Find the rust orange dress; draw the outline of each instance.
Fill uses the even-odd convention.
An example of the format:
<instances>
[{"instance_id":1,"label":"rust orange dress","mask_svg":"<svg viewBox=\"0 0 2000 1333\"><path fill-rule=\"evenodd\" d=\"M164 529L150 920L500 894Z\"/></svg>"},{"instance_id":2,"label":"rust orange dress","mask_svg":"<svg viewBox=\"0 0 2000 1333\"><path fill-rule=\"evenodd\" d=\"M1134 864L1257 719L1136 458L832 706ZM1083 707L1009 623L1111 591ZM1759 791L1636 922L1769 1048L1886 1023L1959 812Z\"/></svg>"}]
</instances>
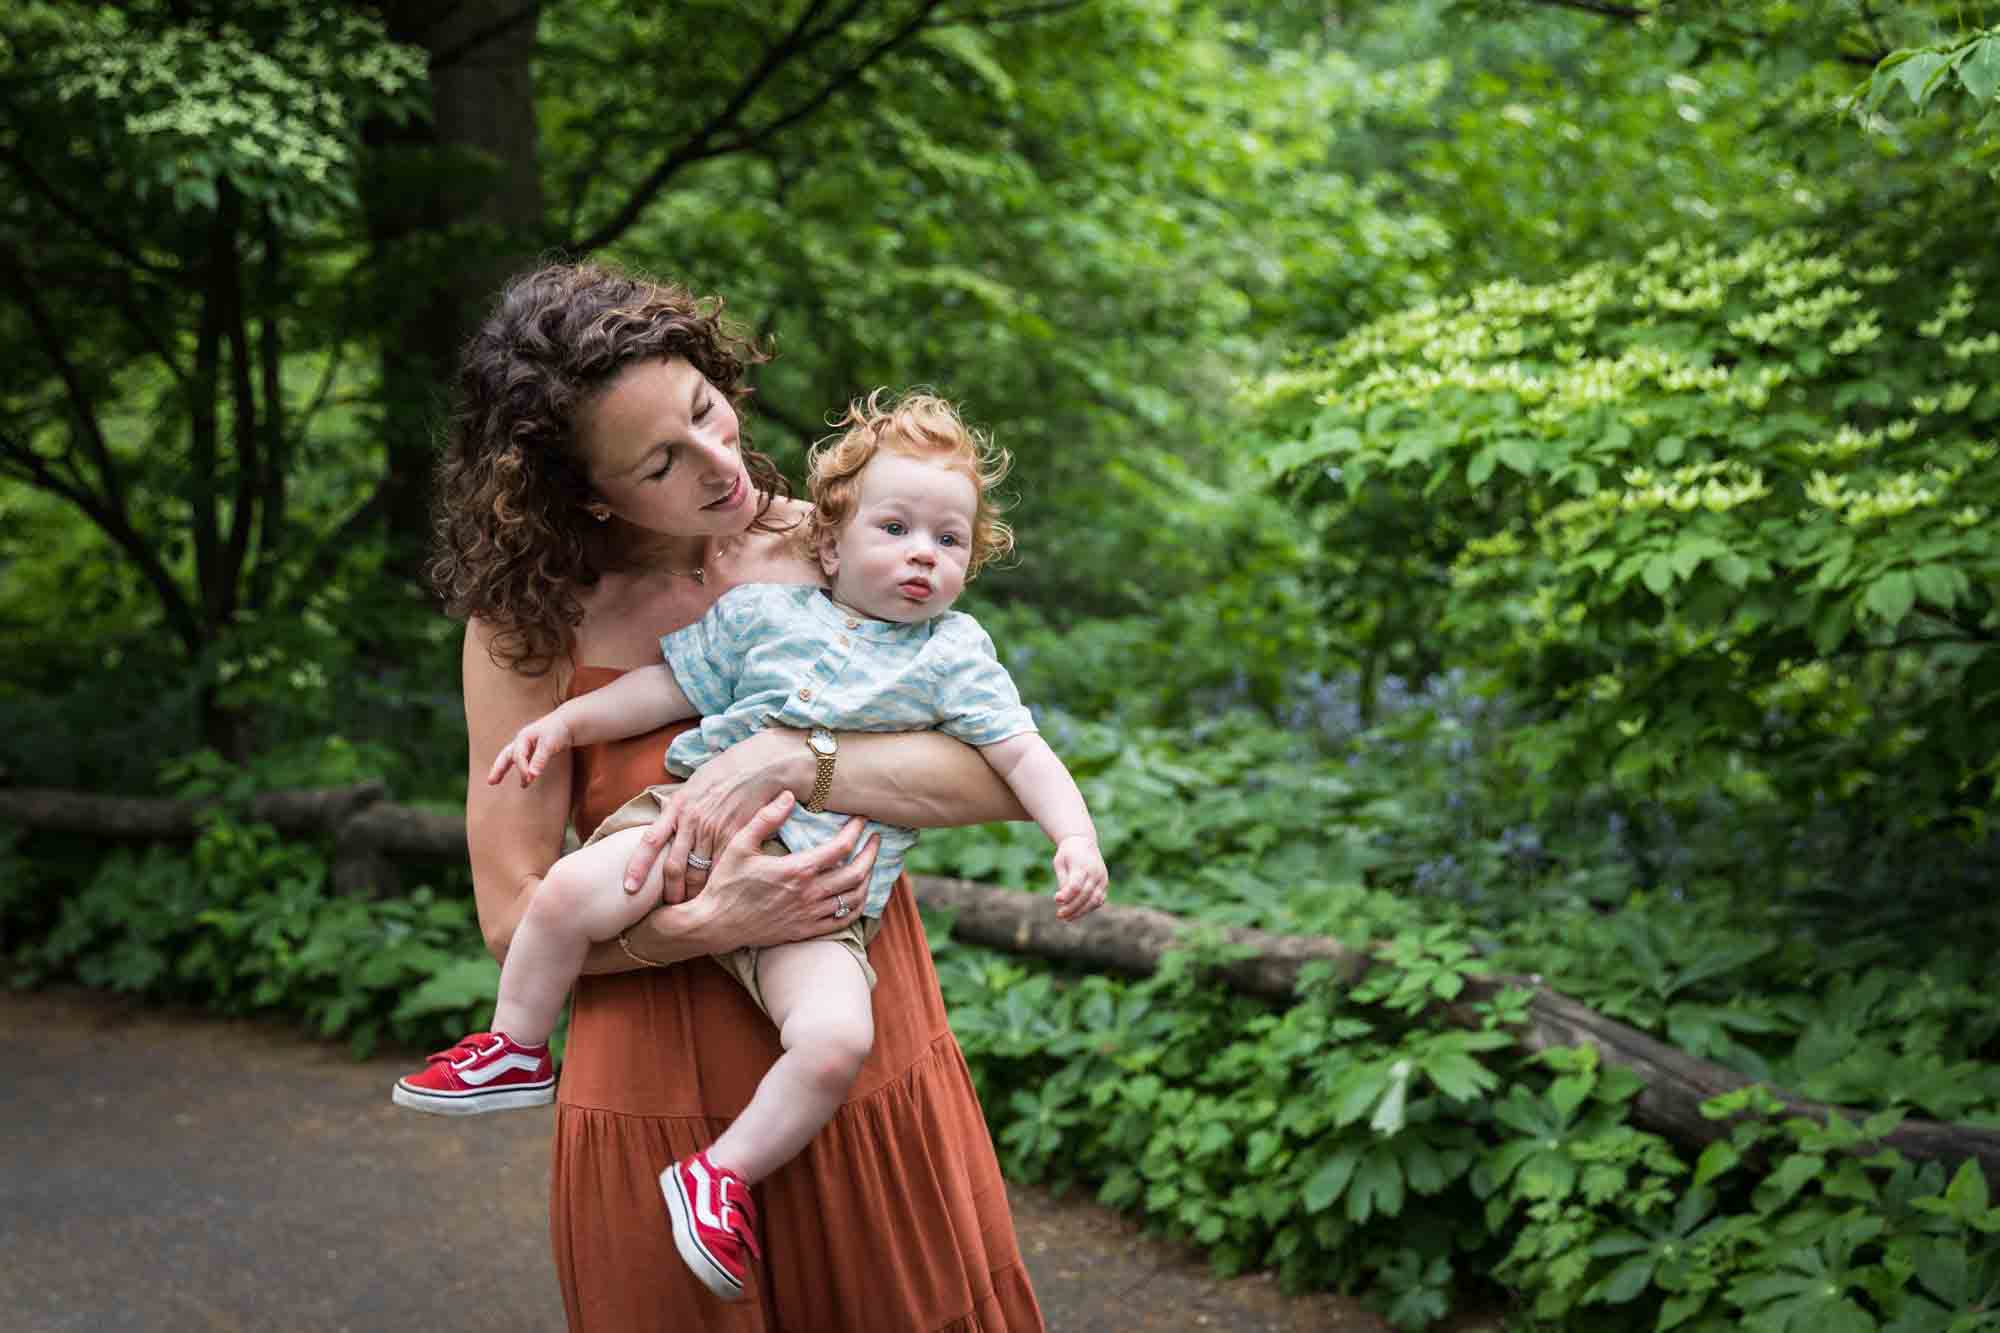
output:
<instances>
[{"instance_id":1,"label":"rust orange dress","mask_svg":"<svg viewBox=\"0 0 2000 1333\"><path fill-rule=\"evenodd\" d=\"M559 1088L550 1212L555 1262L572 1333L1034 1333L1045 1328L1019 1249L992 1142L964 1060L950 1029L918 913L906 881L892 899L870 954L880 979L874 994L876 1044L845 1105L799 1156L755 1189L765 1256L742 1303L725 1304L709 1293L677 1255L657 1177L668 1163L708 1145L741 1110L781 1050L774 1027L734 979L710 959L578 980ZM659 781L674 728L575 752L574 822L584 834L644 785ZM600 688L620 672L583 666L571 693Z\"/></svg>"}]
</instances>

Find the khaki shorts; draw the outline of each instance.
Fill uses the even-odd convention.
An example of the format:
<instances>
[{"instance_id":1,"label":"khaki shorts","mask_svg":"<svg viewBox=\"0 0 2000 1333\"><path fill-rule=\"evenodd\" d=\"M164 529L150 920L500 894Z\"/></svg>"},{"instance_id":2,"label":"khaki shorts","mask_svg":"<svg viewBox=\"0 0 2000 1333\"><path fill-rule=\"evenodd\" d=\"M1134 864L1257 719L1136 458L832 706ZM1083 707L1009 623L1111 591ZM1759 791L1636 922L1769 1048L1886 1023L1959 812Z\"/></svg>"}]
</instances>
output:
<instances>
[{"instance_id":1,"label":"khaki shorts","mask_svg":"<svg viewBox=\"0 0 2000 1333\"><path fill-rule=\"evenodd\" d=\"M590 845L620 831L649 826L662 808L662 794L676 790L675 785L665 784L645 789L607 816L582 845ZM880 918L856 916L838 929L820 938L844 946L855 960L872 992L878 978L867 957L868 946L880 929ZM769 1013L758 981L758 963L764 948L746 946L712 958L740 982L760 1008ZM762 850L774 855L789 855L789 849L776 840L767 840Z\"/></svg>"}]
</instances>

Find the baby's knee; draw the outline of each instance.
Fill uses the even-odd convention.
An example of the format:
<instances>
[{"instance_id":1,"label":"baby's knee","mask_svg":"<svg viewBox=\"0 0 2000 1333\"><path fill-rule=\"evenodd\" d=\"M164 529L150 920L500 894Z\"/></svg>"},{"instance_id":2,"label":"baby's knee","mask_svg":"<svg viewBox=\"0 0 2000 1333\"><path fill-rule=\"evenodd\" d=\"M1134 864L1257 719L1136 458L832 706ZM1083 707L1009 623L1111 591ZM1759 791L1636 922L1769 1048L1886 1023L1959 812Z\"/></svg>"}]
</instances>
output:
<instances>
[{"instance_id":1,"label":"baby's knee","mask_svg":"<svg viewBox=\"0 0 2000 1333\"><path fill-rule=\"evenodd\" d=\"M872 1023L864 1021L859 1023L830 1023L819 1026L809 1037L800 1051L807 1061L813 1080L830 1089L843 1090L857 1078L872 1049L873 1038Z\"/></svg>"},{"instance_id":2,"label":"baby's knee","mask_svg":"<svg viewBox=\"0 0 2000 1333\"><path fill-rule=\"evenodd\" d=\"M531 915L559 920L571 919L584 908L592 888L578 868L569 865L569 858L564 858L551 867L534 890L527 909Z\"/></svg>"}]
</instances>

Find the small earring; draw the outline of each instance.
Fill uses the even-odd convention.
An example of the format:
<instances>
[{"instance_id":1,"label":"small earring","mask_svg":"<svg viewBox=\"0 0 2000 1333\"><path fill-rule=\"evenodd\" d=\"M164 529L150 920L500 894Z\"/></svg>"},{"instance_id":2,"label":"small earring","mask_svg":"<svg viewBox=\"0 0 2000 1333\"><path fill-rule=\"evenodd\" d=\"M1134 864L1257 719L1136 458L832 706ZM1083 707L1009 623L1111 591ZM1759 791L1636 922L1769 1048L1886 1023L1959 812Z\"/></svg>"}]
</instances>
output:
<instances>
[{"instance_id":1,"label":"small earring","mask_svg":"<svg viewBox=\"0 0 2000 1333\"><path fill-rule=\"evenodd\" d=\"M608 521L610 514L609 509L599 508L589 510L592 518L598 523L602 524Z\"/></svg>"}]
</instances>

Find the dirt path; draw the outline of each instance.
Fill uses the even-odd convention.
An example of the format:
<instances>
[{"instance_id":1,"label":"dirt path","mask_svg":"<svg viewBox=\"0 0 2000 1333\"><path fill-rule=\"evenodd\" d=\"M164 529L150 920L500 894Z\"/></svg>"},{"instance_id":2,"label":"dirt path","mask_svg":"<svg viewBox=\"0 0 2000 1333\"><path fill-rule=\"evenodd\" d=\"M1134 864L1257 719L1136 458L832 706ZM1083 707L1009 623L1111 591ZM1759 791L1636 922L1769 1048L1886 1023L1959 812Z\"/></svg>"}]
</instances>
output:
<instances>
[{"instance_id":1,"label":"dirt path","mask_svg":"<svg viewBox=\"0 0 2000 1333\"><path fill-rule=\"evenodd\" d=\"M0 1088L0 1328L27 1333L165 1333L239 1329L361 1333L554 1330L563 1326L547 1250L544 1207L549 1112L472 1118L441 1134L437 1122L394 1109L385 1094L409 1053L354 1062L340 1049L265 1024L162 1011L94 992L58 991L0 995L0 1037L18 1061ZM1377 1333L1388 1326L1357 1306L1331 1297L1285 1298L1266 1276L1218 1282L1195 1256L1142 1234L1125 1218L1084 1200L1015 1188L1016 1225L1052 1333L1136 1333L1140 1330L1242 1330L1246 1333Z\"/></svg>"}]
</instances>

